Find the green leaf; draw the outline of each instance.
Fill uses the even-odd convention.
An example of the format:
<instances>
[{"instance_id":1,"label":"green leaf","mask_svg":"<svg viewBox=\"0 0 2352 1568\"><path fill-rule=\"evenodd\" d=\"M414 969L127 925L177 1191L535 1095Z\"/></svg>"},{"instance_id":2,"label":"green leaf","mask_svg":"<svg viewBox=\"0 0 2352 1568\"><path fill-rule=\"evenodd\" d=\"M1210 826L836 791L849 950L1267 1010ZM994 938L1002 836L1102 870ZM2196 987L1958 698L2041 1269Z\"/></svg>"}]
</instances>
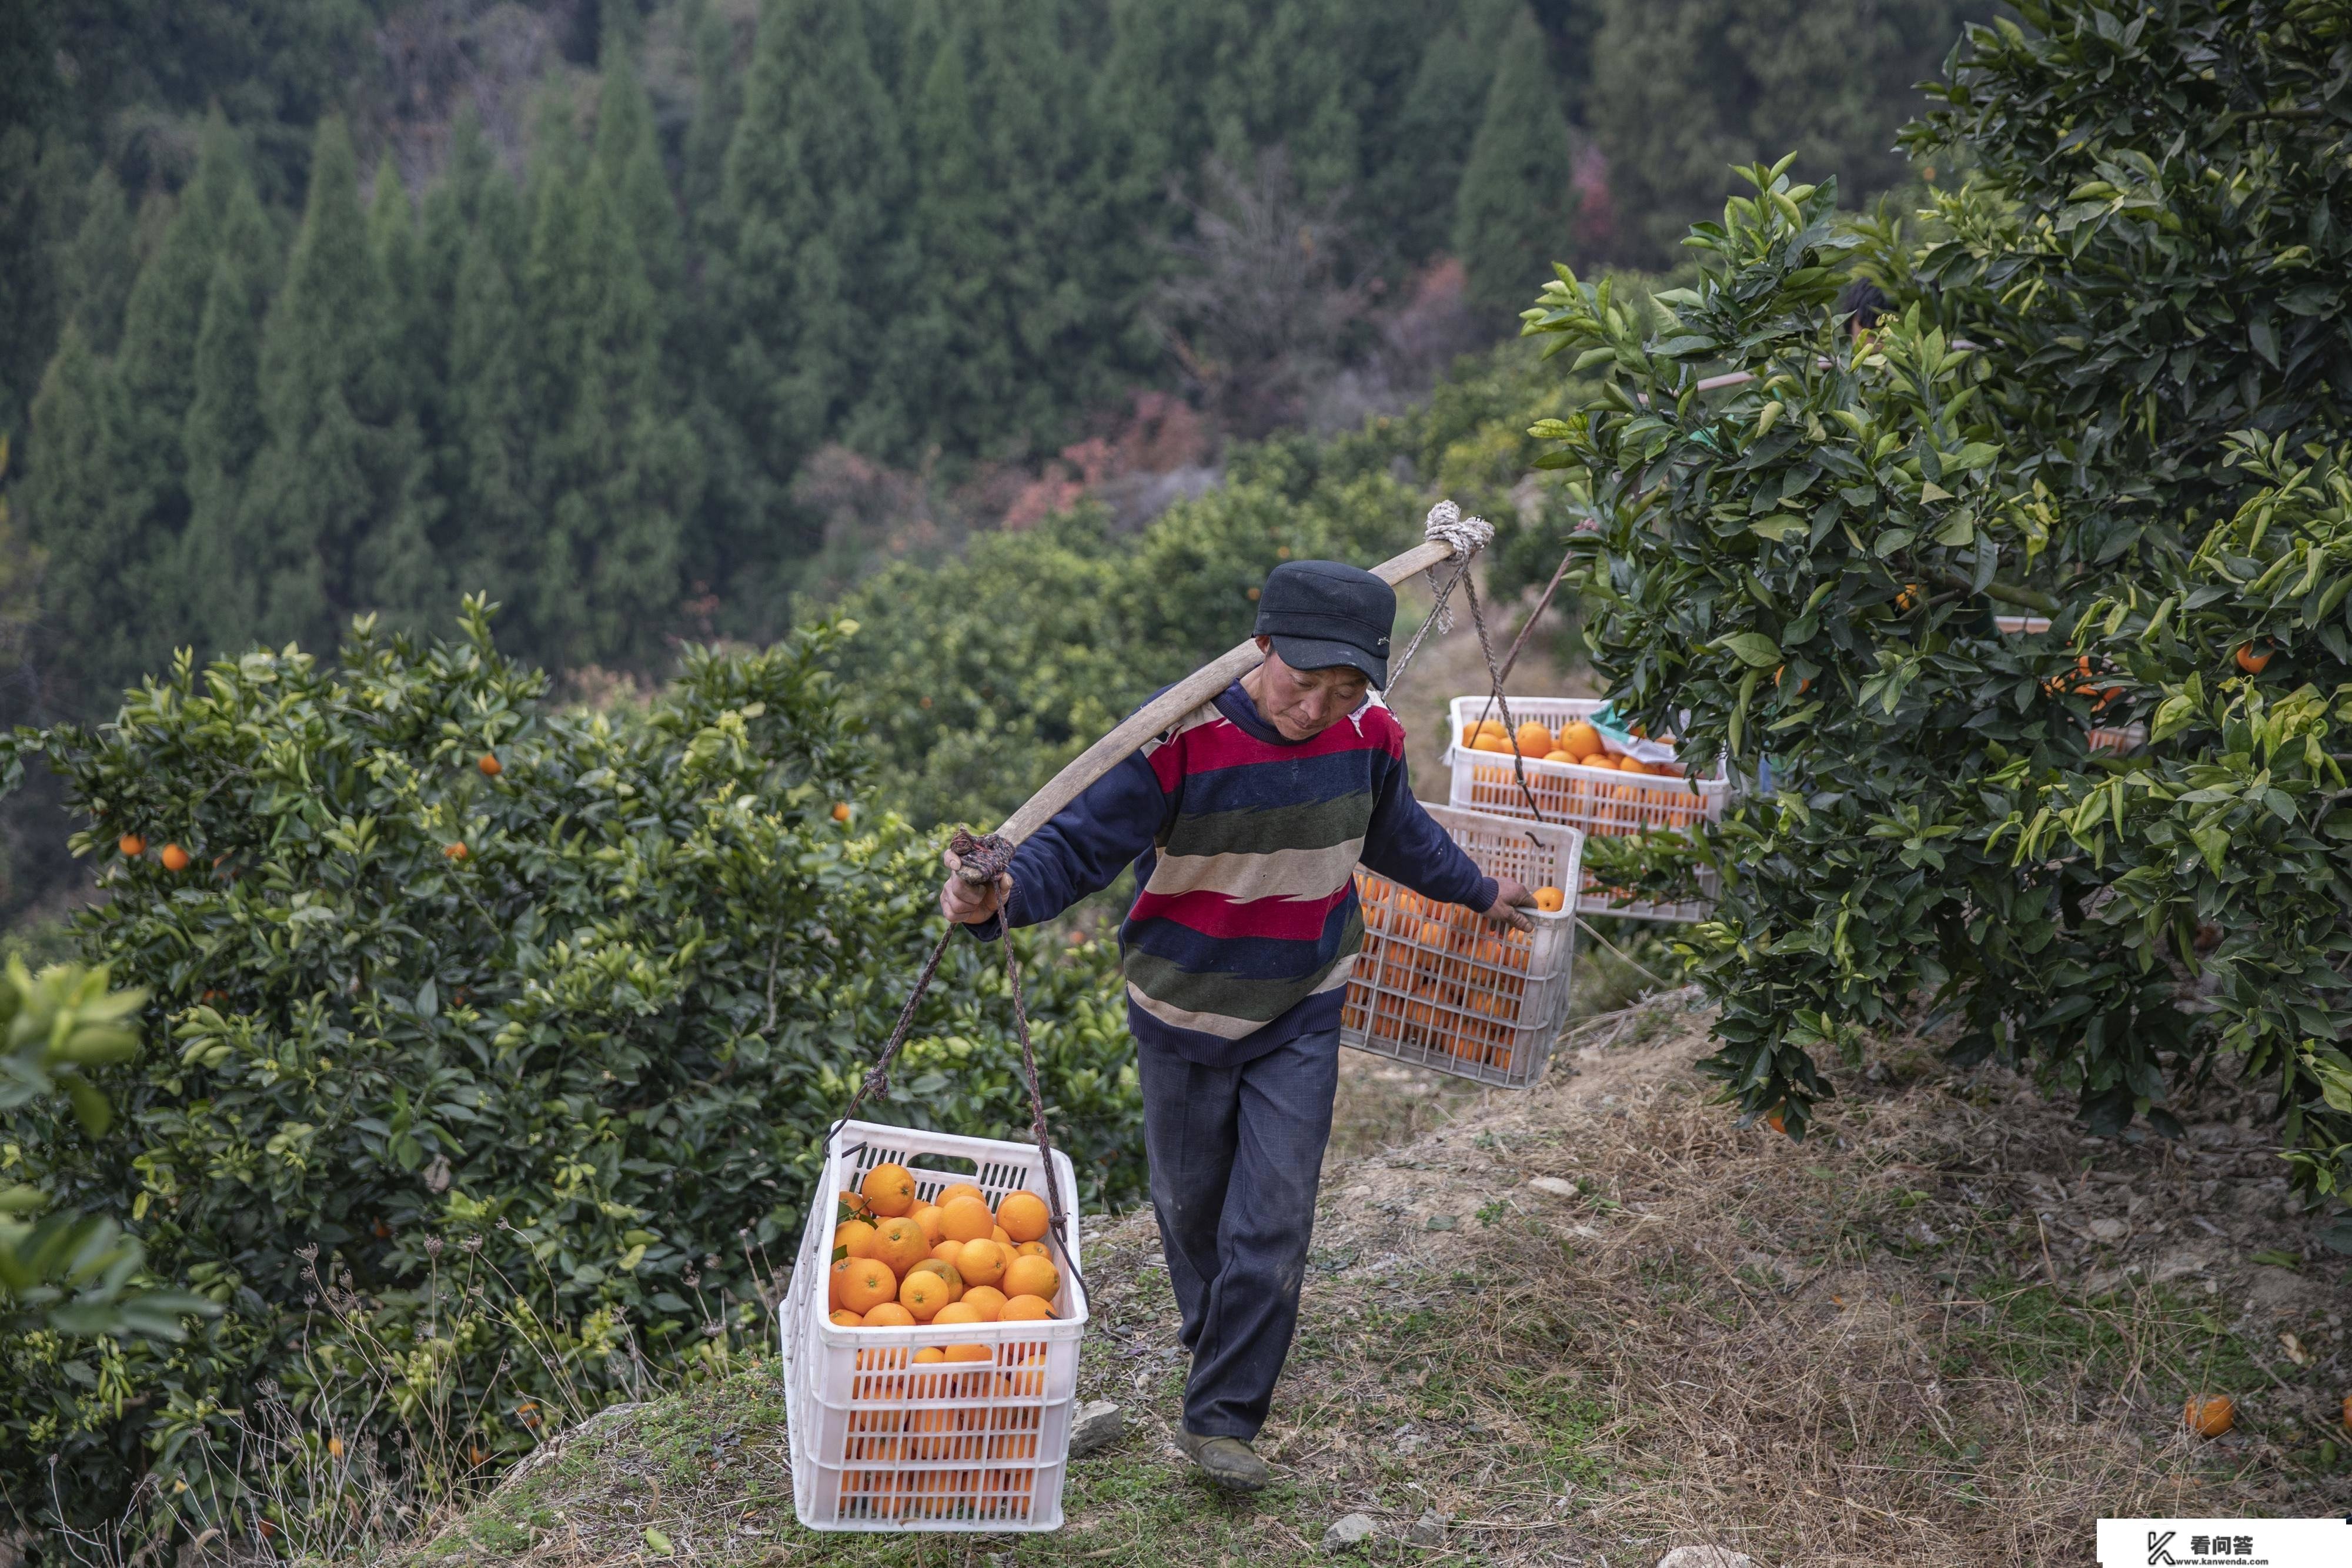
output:
<instances>
[{"instance_id":1,"label":"green leaf","mask_svg":"<svg viewBox=\"0 0 2352 1568\"><path fill-rule=\"evenodd\" d=\"M646 1545L655 1555L666 1558L673 1555L674 1548L671 1539L658 1528L650 1525L643 1528L642 1537Z\"/></svg>"},{"instance_id":2,"label":"green leaf","mask_svg":"<svg viewBox=\"0 0 2352 1568\"><path fill-rule=\"evenodd\" d=\"M1749 524L1749 531L1770 541L1777 543L1792 536L1808 531L1809 525L1804 518L1787 513L1778 513Z\"/></svg>"},{"instance_id":3,"label":"green leaf","mask_svg":"<svg viewBox=\"0 0 2352 1568\"><path fill-rule=\"evenodd\" d=\"M65 1087L78 1119L87 1133L95 1137L103 1135L111 1124L112 1112L107 1097L87 1081L76 1077L68 1081Z\"/></svg>"},{"instance_id":4,"label":"green leaf","mask_svg":"<svg viewBox=\"0 0 2352 1568\"><path fill-rule=\"evenodd\" d=\"M1757 669L1766 669L1780 664L1783 661L1782 650L1769 638L1759 632L1743 632L1727 636L1720 641L1719 646L1732 653L1744 664Z\"/></svg>"}]
</instances>

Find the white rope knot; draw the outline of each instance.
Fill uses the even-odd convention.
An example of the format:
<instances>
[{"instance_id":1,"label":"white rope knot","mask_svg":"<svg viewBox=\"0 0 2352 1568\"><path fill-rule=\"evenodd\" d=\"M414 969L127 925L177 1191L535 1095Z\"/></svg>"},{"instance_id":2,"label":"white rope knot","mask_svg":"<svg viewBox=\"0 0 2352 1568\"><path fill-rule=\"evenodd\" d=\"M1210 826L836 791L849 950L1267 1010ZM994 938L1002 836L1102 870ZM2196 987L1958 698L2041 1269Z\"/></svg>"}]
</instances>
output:
<instances>
[{"instance_id":1,"label":"white rope knot","mask_svg":"<svg viewBox=\"0 0 2352 1568\"><path fill-rule=\"evenodd\" d=\"M1458 565L1455 572L1466 570L1468 558L1492 541L1494 527L1476 516L1465 517L1451 498L1439 501L1430 510L1425 520L1425 538L1448 544ZM1440 585L1435 565L1424 573L1435 601L1433 619L1435 630L1441 636L1450 632L1454 622L1447 596Z\"/></svg>"},{"instance_id":2,"label":"white rope knot","mask_svg":"<svg viewBox=\"0 0 2352 1568\"><path fill-rule=\"evenodd\" d=\"M1494 527L1476 516L1464 517L1456 504L1449 498L1435 504L1428 512L1425 527L1425 538L1449 544L1458 559L1489 545L1494 536Z\"/></svg>"}]
</instances>

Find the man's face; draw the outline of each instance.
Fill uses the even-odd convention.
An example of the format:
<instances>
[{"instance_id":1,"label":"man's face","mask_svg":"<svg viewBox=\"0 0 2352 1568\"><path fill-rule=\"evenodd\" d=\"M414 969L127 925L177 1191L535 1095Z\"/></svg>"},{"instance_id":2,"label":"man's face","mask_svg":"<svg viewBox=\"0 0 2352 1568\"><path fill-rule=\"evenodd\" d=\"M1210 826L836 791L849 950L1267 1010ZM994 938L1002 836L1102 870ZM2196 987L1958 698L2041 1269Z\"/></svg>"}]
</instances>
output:
<instances>
[{"instance_id":1,"label":"man's face","mask_svg":"<svg viewBox=\"0 0 2352 1568\"><path fill-rule=\"evenodd\" d=\"M1272 647L1269 639L1259 638L1265 655L1253 695L1262 715L1286 740L1300 741L1310 739L1353 713L1363 702L1370 687L1366 674L1349 666L1301 670L1287 665Z\"/></svg>"}]
</instances>

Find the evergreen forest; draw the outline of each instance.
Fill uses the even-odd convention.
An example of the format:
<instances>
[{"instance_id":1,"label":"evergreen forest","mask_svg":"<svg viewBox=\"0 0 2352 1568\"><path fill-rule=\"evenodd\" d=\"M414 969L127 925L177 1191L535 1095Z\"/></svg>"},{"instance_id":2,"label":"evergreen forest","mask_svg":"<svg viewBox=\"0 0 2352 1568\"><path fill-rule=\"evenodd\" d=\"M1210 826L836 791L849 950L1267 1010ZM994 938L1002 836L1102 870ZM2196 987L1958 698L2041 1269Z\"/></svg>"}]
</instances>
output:
<instances>
[{"instance_id":1,"label":"evergreen forest","mask_svg":"<svg viewBox=\"0 0 2352 1568\"><path fill-rule=\"evenodd\" d=\"M1297 425L1345 429L1423 392L1454 354L1502 337L1554 259L1666 269L1686 223L1720 203L1733 162L1790 146L1864 199L1899 178L1892 137L1972 7L1951 0L1210 0L1173 6L1114 0L268 0L30 2L0 27L0 432L7 435L9 717L95 715L180 650L332 644L355 612L439 628L468 591L498 601L500 644L553 668L666 673L683 640L764 640L892 555L954 548L971 528L1020 525L1125 476L1130 521L1217 481L1222 441Z\"/></svg>"}]
</instances>

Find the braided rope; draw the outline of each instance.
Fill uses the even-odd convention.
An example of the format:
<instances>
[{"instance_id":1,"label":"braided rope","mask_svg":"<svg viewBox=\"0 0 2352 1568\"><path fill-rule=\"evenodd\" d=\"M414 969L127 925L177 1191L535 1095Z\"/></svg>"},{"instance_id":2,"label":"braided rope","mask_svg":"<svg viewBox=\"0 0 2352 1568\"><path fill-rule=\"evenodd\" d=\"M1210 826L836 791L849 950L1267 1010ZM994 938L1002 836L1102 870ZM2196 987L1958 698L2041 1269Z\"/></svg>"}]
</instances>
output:
<instances>
[{"instance_id":1,"label":"braided rope","mask_svg":"<svg viewBox=\"0 0 2352 1568\"><path fill-rule=\"evenodd\" d=\"M1434 596L1432 610L1391 669L1382 695L1392 694L1433 626L1441 637L1450 632L1454 623L1448 601L1454 586L1464 581L1476 552L1492 541L1494 528L1477 516L1463 517L1456 503L1445 498L1433 505L1425 519L1424 536L1428 540L1447 542L1454 549L1454 570L1441 586L1434 565L1424 573Z\"/></svg>"},{"instance_id":2,"label":"braided rope","mask_svg":"<svg viewBox=\"0 0 2352 1568\"><path fill-rule=\"evenodd\" d=\"M950 840L950 849L964 862L985 873L984 882L1006 879L1005 894L1000 912L1003 944L1017 1037L1021 1047L1024 1082L1033 1114L1032 1134L1040 1154L1051 1223L1048 1235L1085 1300L1091 1300L1084 1277L1064 1238L1066 1213L1054 1167L1053 1153L1027 1014L1019 961L1010 936L1017 885L1010 882L1009 868L1014 847L997 834L976 836L960 828ZM889 1068L909 1035L920 1001L929 989L958 928L950 922L922 966L888 1039L825 1139L827 1147L870 1097L887 1095ZM1077 1200L1075 1190L1070 1196L1073 1207Z\"/></svg>"}]
</instances>

